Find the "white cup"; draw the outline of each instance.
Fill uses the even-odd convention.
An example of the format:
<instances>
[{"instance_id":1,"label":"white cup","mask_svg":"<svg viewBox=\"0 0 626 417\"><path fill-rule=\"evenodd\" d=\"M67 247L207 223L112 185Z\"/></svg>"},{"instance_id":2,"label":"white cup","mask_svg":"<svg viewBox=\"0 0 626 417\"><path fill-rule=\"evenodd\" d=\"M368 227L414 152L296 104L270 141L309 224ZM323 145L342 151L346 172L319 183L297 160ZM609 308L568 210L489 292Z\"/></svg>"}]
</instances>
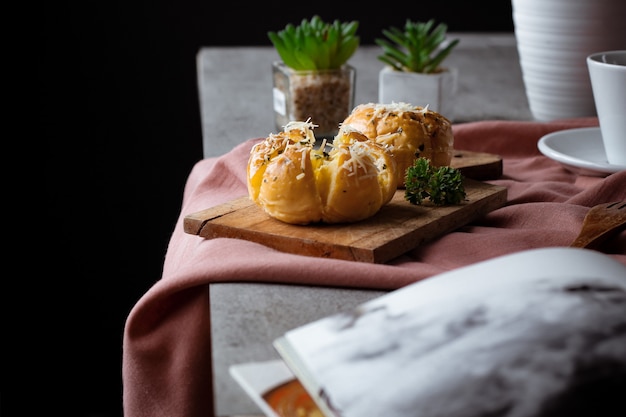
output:
<instances>
[{"instance_id":1,"label":"white cup","mask_svg":"<svg viewBox=\"0 0 626 417\"><path fill-rule=\"evenodd\" d=\"M626 166L626 49L593 53L586 58L602 137L608 163L616 165Z\"/></svg>"}]
</instances>

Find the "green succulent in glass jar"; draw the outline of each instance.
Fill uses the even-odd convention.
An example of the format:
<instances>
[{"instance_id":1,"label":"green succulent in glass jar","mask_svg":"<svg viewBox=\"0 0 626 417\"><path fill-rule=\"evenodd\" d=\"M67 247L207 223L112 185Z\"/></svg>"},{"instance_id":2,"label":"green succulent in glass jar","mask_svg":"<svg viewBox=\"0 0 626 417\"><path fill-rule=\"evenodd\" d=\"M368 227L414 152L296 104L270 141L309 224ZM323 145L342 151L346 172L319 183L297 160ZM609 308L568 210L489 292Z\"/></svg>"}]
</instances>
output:
<instances>
[{"instance_id":1,"label":"green succulent in glass jar","mask_svg":"<svg viewBox=\"0 0 626 417\"><path fill-rule=\"evenodd\" d=\"M336 19L333 23L326 22L316 15L309 20L303 19L299 25L287 24L283 30L268 32L268 36L285 65L297 71L337 69L342 67L352 56L360 45L360 39L357 33L359 25L358 21L342 22Z\"/></svg>"}]
</instances>

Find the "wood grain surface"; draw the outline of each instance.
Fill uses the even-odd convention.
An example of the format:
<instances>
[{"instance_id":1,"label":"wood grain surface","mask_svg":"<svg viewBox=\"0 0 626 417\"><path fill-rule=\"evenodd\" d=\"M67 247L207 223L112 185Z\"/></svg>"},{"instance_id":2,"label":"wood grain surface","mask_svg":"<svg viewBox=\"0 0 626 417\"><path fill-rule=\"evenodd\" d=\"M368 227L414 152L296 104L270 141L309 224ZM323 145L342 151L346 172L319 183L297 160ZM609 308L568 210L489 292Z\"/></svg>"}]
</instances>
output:
<instances>
[{"instance_id":1,"label":"wood grain surface","mask_svg":"<svg viewBox=\"0 0 626 417\"><path fill-rule=\"evenodd\" d=\"M438 207L426 202L421 205L413 205L404 199L404 189L397 190L393 199L371 218L351 224L337 224L291 225L272 218L246 196L241 197L227 203L188 215L184 219L184 232L208 239L223 237L242 239L262 244L281 251L309 256L340 259L373 263L384 263L413 249L424 243L463 226L506 203L507 191L505 187L493 185L466 178L464 184L467 196L466 200L458 205Z\"/></svg>"},{"instance_id":2,"label":"wood grain surface","mask_svg":"<svg viewBox=\"0 0 626 417\"><path fill-rule=\"evenodd\" d=\"M503 162L501 157L495 154L461 150L455 150L449 166L459 169L465 177L477 180L490 180L500 178L503 172Z\"/></svg>"}]
</instances>

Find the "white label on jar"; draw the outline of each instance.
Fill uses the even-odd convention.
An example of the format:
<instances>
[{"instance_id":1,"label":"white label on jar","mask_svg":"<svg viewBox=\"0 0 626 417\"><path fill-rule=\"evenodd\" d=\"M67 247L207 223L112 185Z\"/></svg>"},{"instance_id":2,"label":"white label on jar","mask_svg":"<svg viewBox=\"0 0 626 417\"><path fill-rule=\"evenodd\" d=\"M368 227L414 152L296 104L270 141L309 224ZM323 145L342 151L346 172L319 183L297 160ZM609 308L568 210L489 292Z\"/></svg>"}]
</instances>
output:
<instances>
[{"instance_id":1,"label":"white label on jar","mask_svg":"<svg viewBox=\"0 0 626 417\"><path fill-rule=\"evenodd\" d=\"M273 103L274 111L278 113L283 116L287 115L286 114L286 102L284 93L277 88L273 88Z\"/></svg>"}]
</instances>

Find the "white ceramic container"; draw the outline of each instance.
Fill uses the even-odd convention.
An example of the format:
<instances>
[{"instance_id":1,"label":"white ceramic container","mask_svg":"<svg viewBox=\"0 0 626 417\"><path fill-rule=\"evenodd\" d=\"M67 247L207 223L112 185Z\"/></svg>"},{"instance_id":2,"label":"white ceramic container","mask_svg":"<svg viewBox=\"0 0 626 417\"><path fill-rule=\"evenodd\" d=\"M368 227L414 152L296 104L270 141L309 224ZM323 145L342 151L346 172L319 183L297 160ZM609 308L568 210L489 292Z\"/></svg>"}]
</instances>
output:
<instances>
[{"instance_id":1,"label":"white ceramic container","mask_svg":"<svg viewBox=\"0 0 626 417\"><path fill-rule=\"evenodd\" d=\"M452 121L454 120L454 99L457 88L458 68L448 68L443 72L431 74L412 73L393 70L390 66L386 66L379 72L379 102L389 104L393 102L403 102L422 107L428 106L432 110L436 111Z\"/></svg>"},{"instance_id":2,"label":"white ceramic container","mask_svg":"<svg viewBox=\"0 0 626 417\"><path fill-rule=\"evenodd\" d=\"M596 111L585 57L594 52L618 49L623 49L626 42L626 0L511 0L516 40L525 87L530 109L535 119L542 121L589 116L596 116Z\"/></svg>"}]
</instances>

